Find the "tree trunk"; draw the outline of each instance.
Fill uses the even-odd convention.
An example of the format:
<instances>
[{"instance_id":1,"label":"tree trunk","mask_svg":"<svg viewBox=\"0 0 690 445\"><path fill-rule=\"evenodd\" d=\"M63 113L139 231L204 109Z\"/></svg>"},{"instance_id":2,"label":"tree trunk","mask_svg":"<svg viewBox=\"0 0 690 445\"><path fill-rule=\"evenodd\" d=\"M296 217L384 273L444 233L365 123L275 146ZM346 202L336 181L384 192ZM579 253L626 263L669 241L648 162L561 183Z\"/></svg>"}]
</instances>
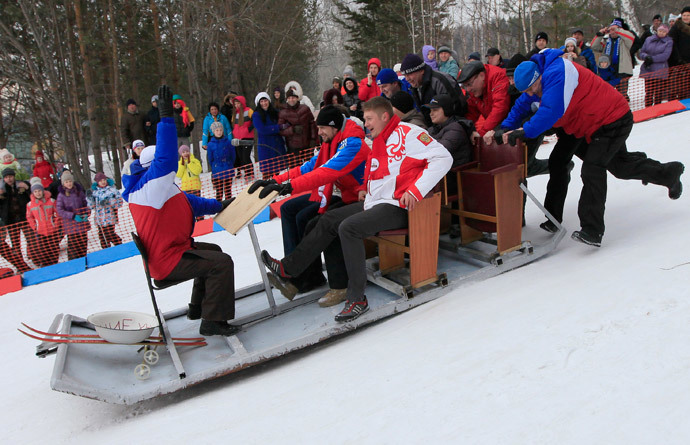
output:
<instances>
[{"instance_id":1,"label":"tree trunk","mask_svg":"<svg viewBox=\"0 0 690 445\"><path fill-rule=\"evenodd\" d=\"M83 19L81 5L81 0L74 0L73 4L74 8L79 46L82 62L83 75L86 97L87 116L89 124L91 143L96 171L103 172L103 165L100 144L100 137L97 119L97 115L95 95L91 70L90 57L86 47L85 36L85 30L83 24Z\"/></svg>"},{"instance_id":2,"label":"tree trunk","mask_svg":"<svg viewBox=\"0 0 690 445\"><path fill-rule=\"evenodd\" d=\"M161 85L166 83L166 73L163 55L159 19L159 15L156 0L149 0L150 8L150 12L152 19L154 35L154 40L157 59L159 83Z\"/></svg>"}]
</instances>

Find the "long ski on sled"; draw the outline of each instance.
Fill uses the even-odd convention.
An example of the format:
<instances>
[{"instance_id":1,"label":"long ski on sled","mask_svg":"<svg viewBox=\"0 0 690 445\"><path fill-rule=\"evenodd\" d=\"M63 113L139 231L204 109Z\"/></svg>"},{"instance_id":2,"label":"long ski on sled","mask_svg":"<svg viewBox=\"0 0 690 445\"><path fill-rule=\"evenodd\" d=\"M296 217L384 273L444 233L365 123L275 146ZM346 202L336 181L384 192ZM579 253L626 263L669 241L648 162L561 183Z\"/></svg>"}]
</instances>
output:
<instances>
[{"instance_id":1,"label":"long ski on sled","mask_svg":"<svg viewBox=\"0 0 690 445\"><path fill-rule=\"evenodd\" d=\"M114 343L102 339L92 338L52 338L39 336L28 333L18 328L18 331L27 336L34 339L50 343L70 343L93 344L127 345L126 344ZM206 341L174 341L175 346L205 346L207 345ZM164 341L146 340L141 342L130 344L133 345L139 345L162 346L166 344Z\"/></svg>"},{"instance_id":2,"label":"long ski on sled","mask_svg":"<svg viewBox=\"0 0 690 445\"><path fill-rule=\"evenodd\" d=\"M69 334L49 332L42 331L32 327L23 322L21 324L28 329L38 334L50 337L67 338L101 339L103 339L97 334ZM188 342L201 342L205 341L205 337L173 337L173 341ZM159 341L163 339L159 336L151 336L146 340Z\"/></svg>"}]
</instances>

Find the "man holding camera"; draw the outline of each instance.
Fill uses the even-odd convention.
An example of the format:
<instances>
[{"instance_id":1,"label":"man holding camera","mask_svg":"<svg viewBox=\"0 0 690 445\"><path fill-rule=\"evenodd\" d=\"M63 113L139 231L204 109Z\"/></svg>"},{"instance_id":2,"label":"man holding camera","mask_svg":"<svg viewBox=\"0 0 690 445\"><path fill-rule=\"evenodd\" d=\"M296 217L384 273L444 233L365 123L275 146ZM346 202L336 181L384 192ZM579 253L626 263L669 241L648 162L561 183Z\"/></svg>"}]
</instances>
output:
<instances>
[{"instance_id":1,"label":"man holding camera","mask_svg":"<svg viewBox=\"0 0 690 445\"><path fill-rule=\"evenodd\" d=\"M633 75L633 65L632 56L630 50L635 40L635 36L629 31L623 30L623 23L618 19L614 19L609 26L601 29L596 35L591 44L591 50L608 56L610 60L610 66L622 81L618 91L622 91L627 101L627 79Z\"/></svg>"}]
</instances>

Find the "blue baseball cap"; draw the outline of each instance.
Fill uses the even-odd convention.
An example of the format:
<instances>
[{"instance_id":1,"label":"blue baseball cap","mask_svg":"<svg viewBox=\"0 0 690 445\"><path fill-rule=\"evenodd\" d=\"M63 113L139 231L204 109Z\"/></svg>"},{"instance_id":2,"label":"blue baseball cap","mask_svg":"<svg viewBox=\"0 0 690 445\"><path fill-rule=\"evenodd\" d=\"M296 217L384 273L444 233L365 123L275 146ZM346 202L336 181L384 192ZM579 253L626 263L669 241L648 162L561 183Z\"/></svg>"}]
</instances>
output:
<instances>
[{"instance_id":1,"label":"blue baseball cap","mask_svg":"<svg viewBox=\"0 0 690 445\"><path fill-rule=\"evenodd\" d=\"M377 85L387 84L397 82L400 80L394 70L389 68L383 68L379 73L376 78Z\"/></svg>"},{"instance_id":2,"label":"blue baseball cap","mask_svg":"<svg viewBox=\"0 0 690 445\"><path fill-rule=\"evenodd\" d=\"M514 73L514 78L515 86L519 91L524 92L538 79L541 74L536 63L531 61L526 61L519 64Z\"/></svg>"}]
</instances>

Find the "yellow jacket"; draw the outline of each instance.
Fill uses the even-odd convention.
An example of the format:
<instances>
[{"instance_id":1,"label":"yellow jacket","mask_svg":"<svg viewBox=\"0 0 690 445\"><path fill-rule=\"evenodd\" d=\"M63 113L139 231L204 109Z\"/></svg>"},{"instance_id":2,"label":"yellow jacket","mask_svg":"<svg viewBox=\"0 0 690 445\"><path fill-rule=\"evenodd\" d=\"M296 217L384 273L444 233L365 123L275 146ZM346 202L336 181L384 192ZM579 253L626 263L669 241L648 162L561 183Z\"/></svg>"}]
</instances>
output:
<instances>
[{"instance_id":1,"label":"yellow jacket","mask_svg":"<svg viewBox=\"0 0 690 445\"><path fill-rule=\"evenodd\" d=\"M201 190L201 181L199 176L202 171L202 166L200 161L195 158L190 152L189 163L183 164L181 156L178 165L177 177L181 179L181 190L186 191Z\"/></svg>"}]
</instances>

